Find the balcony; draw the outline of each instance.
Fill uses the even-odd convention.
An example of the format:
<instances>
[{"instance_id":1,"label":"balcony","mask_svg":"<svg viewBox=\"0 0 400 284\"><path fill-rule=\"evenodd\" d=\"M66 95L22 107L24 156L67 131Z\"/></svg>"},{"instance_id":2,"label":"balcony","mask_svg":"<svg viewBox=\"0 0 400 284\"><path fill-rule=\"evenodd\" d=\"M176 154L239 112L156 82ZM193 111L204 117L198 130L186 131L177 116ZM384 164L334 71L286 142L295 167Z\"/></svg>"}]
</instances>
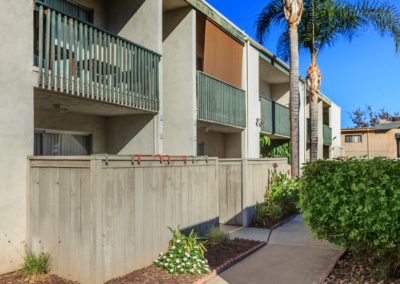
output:
<instances>
[{"instance_id":1,"label":"balcony","mask_svg":"<svg viewBox=\"0 0 400 284\"><path fill-rule=\"evenodd\" d=\"M246 92L231 85L208 75L200 71L197 71L197 95L198 115L198 119L203 121L242 128L246 128L246 110L245 106Z\"/></svg>"},{"instance_id":2,"label":"balcony","mask_svg":"<svg viewBox=\"0 0 400 284\"><path fill-rule=\"evenodd\" d=\"M279 104L271 100L261 96L260 98L261 108L261 115L262 121L261 130L262 132L276 135L286 137L290 137L290 110L286 107Z\"/></svg>"},{"instance_id":3,"label":"balcony","mask_svg":"<svg viewBox=\"0 0 400 284\"><path fill-rule=\"evenodd\" d=\"M52 8L43 2L36 0L35 8L37 12L38 22L37 37L35 43L35 64L38 68L38 86L43 89L54 91L64 94L151 112L157 112L159 108L159 67L160 55L125 39L84 21L58 11Z\"/></svg>"},{"instance_id":4,"label":"balcony","mask_svg":"<svg viewBox=\"0 0 400 284\"><path fill-rule=\"evenodd\" d=\"M330 126L324 125L323 126L323 144L328 146L332 145L332 128L328 127Z\"/></svg>"},{"instance_id":5,"label":"balcony","mask_svg":"<svg viewBox=\"0 0 400 284\"><path fill-rule=\"evenodd\" d=\"M332 145L332 128L326 125L323 125L323 145L329 146ZM308 117L307 120L307 129L306 127L307 133L307 142L310 143L311 141L311 121Z\"/></svg>"}]
</instances>

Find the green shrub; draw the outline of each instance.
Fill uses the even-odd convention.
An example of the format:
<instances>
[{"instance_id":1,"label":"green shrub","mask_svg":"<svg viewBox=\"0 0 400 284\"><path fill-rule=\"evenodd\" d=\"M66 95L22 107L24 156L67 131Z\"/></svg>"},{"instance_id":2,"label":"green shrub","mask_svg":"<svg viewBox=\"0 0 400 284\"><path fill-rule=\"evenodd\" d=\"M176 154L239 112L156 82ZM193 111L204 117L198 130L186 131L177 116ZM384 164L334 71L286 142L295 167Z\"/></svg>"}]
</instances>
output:
<instances>
[{"instance_id":1,"label":"green shrub","mask_svg":"<svg viewBox=\"0 0 400 284\"><path fill-rule=\"evenodd\" d=\"M34 253L31 249L27 249L25 255L24 262L22 266L20 271L25 275L28 276L35 276L47 274L50 272L51 266L51 262L50 255L47 253L42 252L38 253Z\"/></svg>"},{"instance_id":2,"label":"green shrub","mask_svg":"<svg viewBox=\"0 0 400 284\"><path fill-rule=\"evenodd\" d=\"M169 248L167 254L160 253L159 257L153 263L158 267L167 270L171 274L175 275L180 274L203 274L209 272L209 267L205 255L206 250L203 243L200 241L198 236L192 231L187 237L182 233L179 228L175 230L169 228L173 236L169 243Z\"/></svg>"},{"instance_id":3,"label":"green shrub","mask_svg":"<svg viewBox=\"0 0 400 284\"><path fill-rule=\"evenodd\" d=\"M221 230L217 227L211 227L208 231L206 235L207 241L209 245L214 246L223 246L228 244L229 242L229 235L225 232Z\"/></svg>"},{"instance_id":4,"label":"green shrub","mask_svg":"<svg viewBox=\"0 0 400 284\"><path fill-rule=\"evenodd\" d=\"M357 255L371 256L381 261L379 266L384 265L389 273L395 273L396 265L400 264L400 162L386 159L377 158L372 160L361 160L353 159L345 161L336 160L332 161L319 161L308 164L304 167L300 193L300 206L304 213L304 219L315 235L319 238L349 249Z\"/></svg>"},{"instance_id":5,"label":"green shrub","mask_svg":"<svg viewBox=\"0 0 400 284\"><path fill-rule=\"evenodd\" d=\"M287 174L274 171L271 174L268 189L264 197L264 203L256 203L256 209L255 216L253 221L256 226L266 227L267 226L278 222L285 217L297 213L298 192L299 186L299 181L291 179Z\"/></svg>"}]
</instances>

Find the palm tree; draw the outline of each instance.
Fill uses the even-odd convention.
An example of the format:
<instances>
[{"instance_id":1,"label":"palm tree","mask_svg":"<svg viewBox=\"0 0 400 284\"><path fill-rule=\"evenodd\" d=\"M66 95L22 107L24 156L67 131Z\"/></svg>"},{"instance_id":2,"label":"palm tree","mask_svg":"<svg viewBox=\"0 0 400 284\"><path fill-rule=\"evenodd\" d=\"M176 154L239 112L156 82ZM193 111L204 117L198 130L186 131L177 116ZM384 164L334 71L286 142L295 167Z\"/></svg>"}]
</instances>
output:
<instances>
[{"instance_id":1,"label":"palm tree","mask_svg":"<svg viewBox=\"0 0 400 284\"><path fill-rule=\"evenodd\" d=\"M288 27L288 34L290 57L290 119L291 123L290 125L291 147L291 174L293 178L299 177L299 59L298 48L299 44L298 39L298 28L303 12L303 0L274 0L263 10L258 19L258 26L257 31L261 44L262 42L263 35L268 32L270 26L268 17L270 13L269 9L279 8L280 9L273 12L280 15L282 20L285 19Z\"/></svg>"},{"instance_id":2,"label":"palm tree","mask_svg":"<svg viewBox=\"0 0 400 284\"><path fill-rule=\"evenodd\" d=\"M327 0L304 0L304 12L299 27L299 46L309 52L311 59L311 63L307 71L307 88L310 93L311 141L311 161L317 160L318 144L318 95L320 91L322 76L317 63L317 59L320 52L324 48L333 46L340 37L342 37L351 41L353 37L357 36L362 29L372 25L381 35L388 35L394 39L396 53L400 49L400 12L392 3L375 0L360 0L356 3L350 3L345 1ZM285 23L285 17L282 11L284 7L282 0L271 0L259 15L256 23L258 40L262 43L263 39L269 32L273 24L278 26ZM290 31L285 30L281 35L278 44L278 53L283 59L287 61L291 54L290 45L291 38Z\"/></svg>"}]
</instances>

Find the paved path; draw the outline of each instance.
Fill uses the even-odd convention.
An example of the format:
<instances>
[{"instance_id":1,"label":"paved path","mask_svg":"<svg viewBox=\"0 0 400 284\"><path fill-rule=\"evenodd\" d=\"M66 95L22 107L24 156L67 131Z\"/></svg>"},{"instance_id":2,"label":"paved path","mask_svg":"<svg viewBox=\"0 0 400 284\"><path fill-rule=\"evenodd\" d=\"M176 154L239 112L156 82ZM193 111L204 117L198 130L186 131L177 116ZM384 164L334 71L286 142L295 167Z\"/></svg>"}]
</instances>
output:
<instances>
[{"instance_id":1,"label":"paved path","mask_svg":"<svg viewBox=\"0 0 400 284\"><path fill-rule=\"evenodd\" d=\"M304 224L299 215L290 222L271 232L267 229L245 228L239 230L232 234L232 238L236 237L266 241L268 245L247 258L233 266L211 281L207 284L221 284L225 283L240 284L258 284L262 283L267 284L307 284L320 283L324 275L333 265L342 251L326 242L319 241L313 238Z\"/></svg>"}]
</instances>

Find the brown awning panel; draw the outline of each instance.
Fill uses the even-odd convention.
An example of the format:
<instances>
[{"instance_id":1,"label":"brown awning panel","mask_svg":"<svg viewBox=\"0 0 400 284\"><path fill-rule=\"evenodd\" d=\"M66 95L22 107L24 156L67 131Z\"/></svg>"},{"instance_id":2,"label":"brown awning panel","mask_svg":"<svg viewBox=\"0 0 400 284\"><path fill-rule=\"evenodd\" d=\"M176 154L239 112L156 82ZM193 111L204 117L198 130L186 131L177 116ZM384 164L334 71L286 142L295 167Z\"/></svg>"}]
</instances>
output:
<instances>
[{"instance_id":1,"label":"brown awning panel","mask_svg":"<svg viewBox=\"0 0 400 284\"><path fill-rule=\"evenodd\" d=\"M243 45L231 37L218 27L208 20L206 20L205 37L204 66L204 72L228 83L238 88L242 88L242 71Z\"/></svg>"}]
</instances>

